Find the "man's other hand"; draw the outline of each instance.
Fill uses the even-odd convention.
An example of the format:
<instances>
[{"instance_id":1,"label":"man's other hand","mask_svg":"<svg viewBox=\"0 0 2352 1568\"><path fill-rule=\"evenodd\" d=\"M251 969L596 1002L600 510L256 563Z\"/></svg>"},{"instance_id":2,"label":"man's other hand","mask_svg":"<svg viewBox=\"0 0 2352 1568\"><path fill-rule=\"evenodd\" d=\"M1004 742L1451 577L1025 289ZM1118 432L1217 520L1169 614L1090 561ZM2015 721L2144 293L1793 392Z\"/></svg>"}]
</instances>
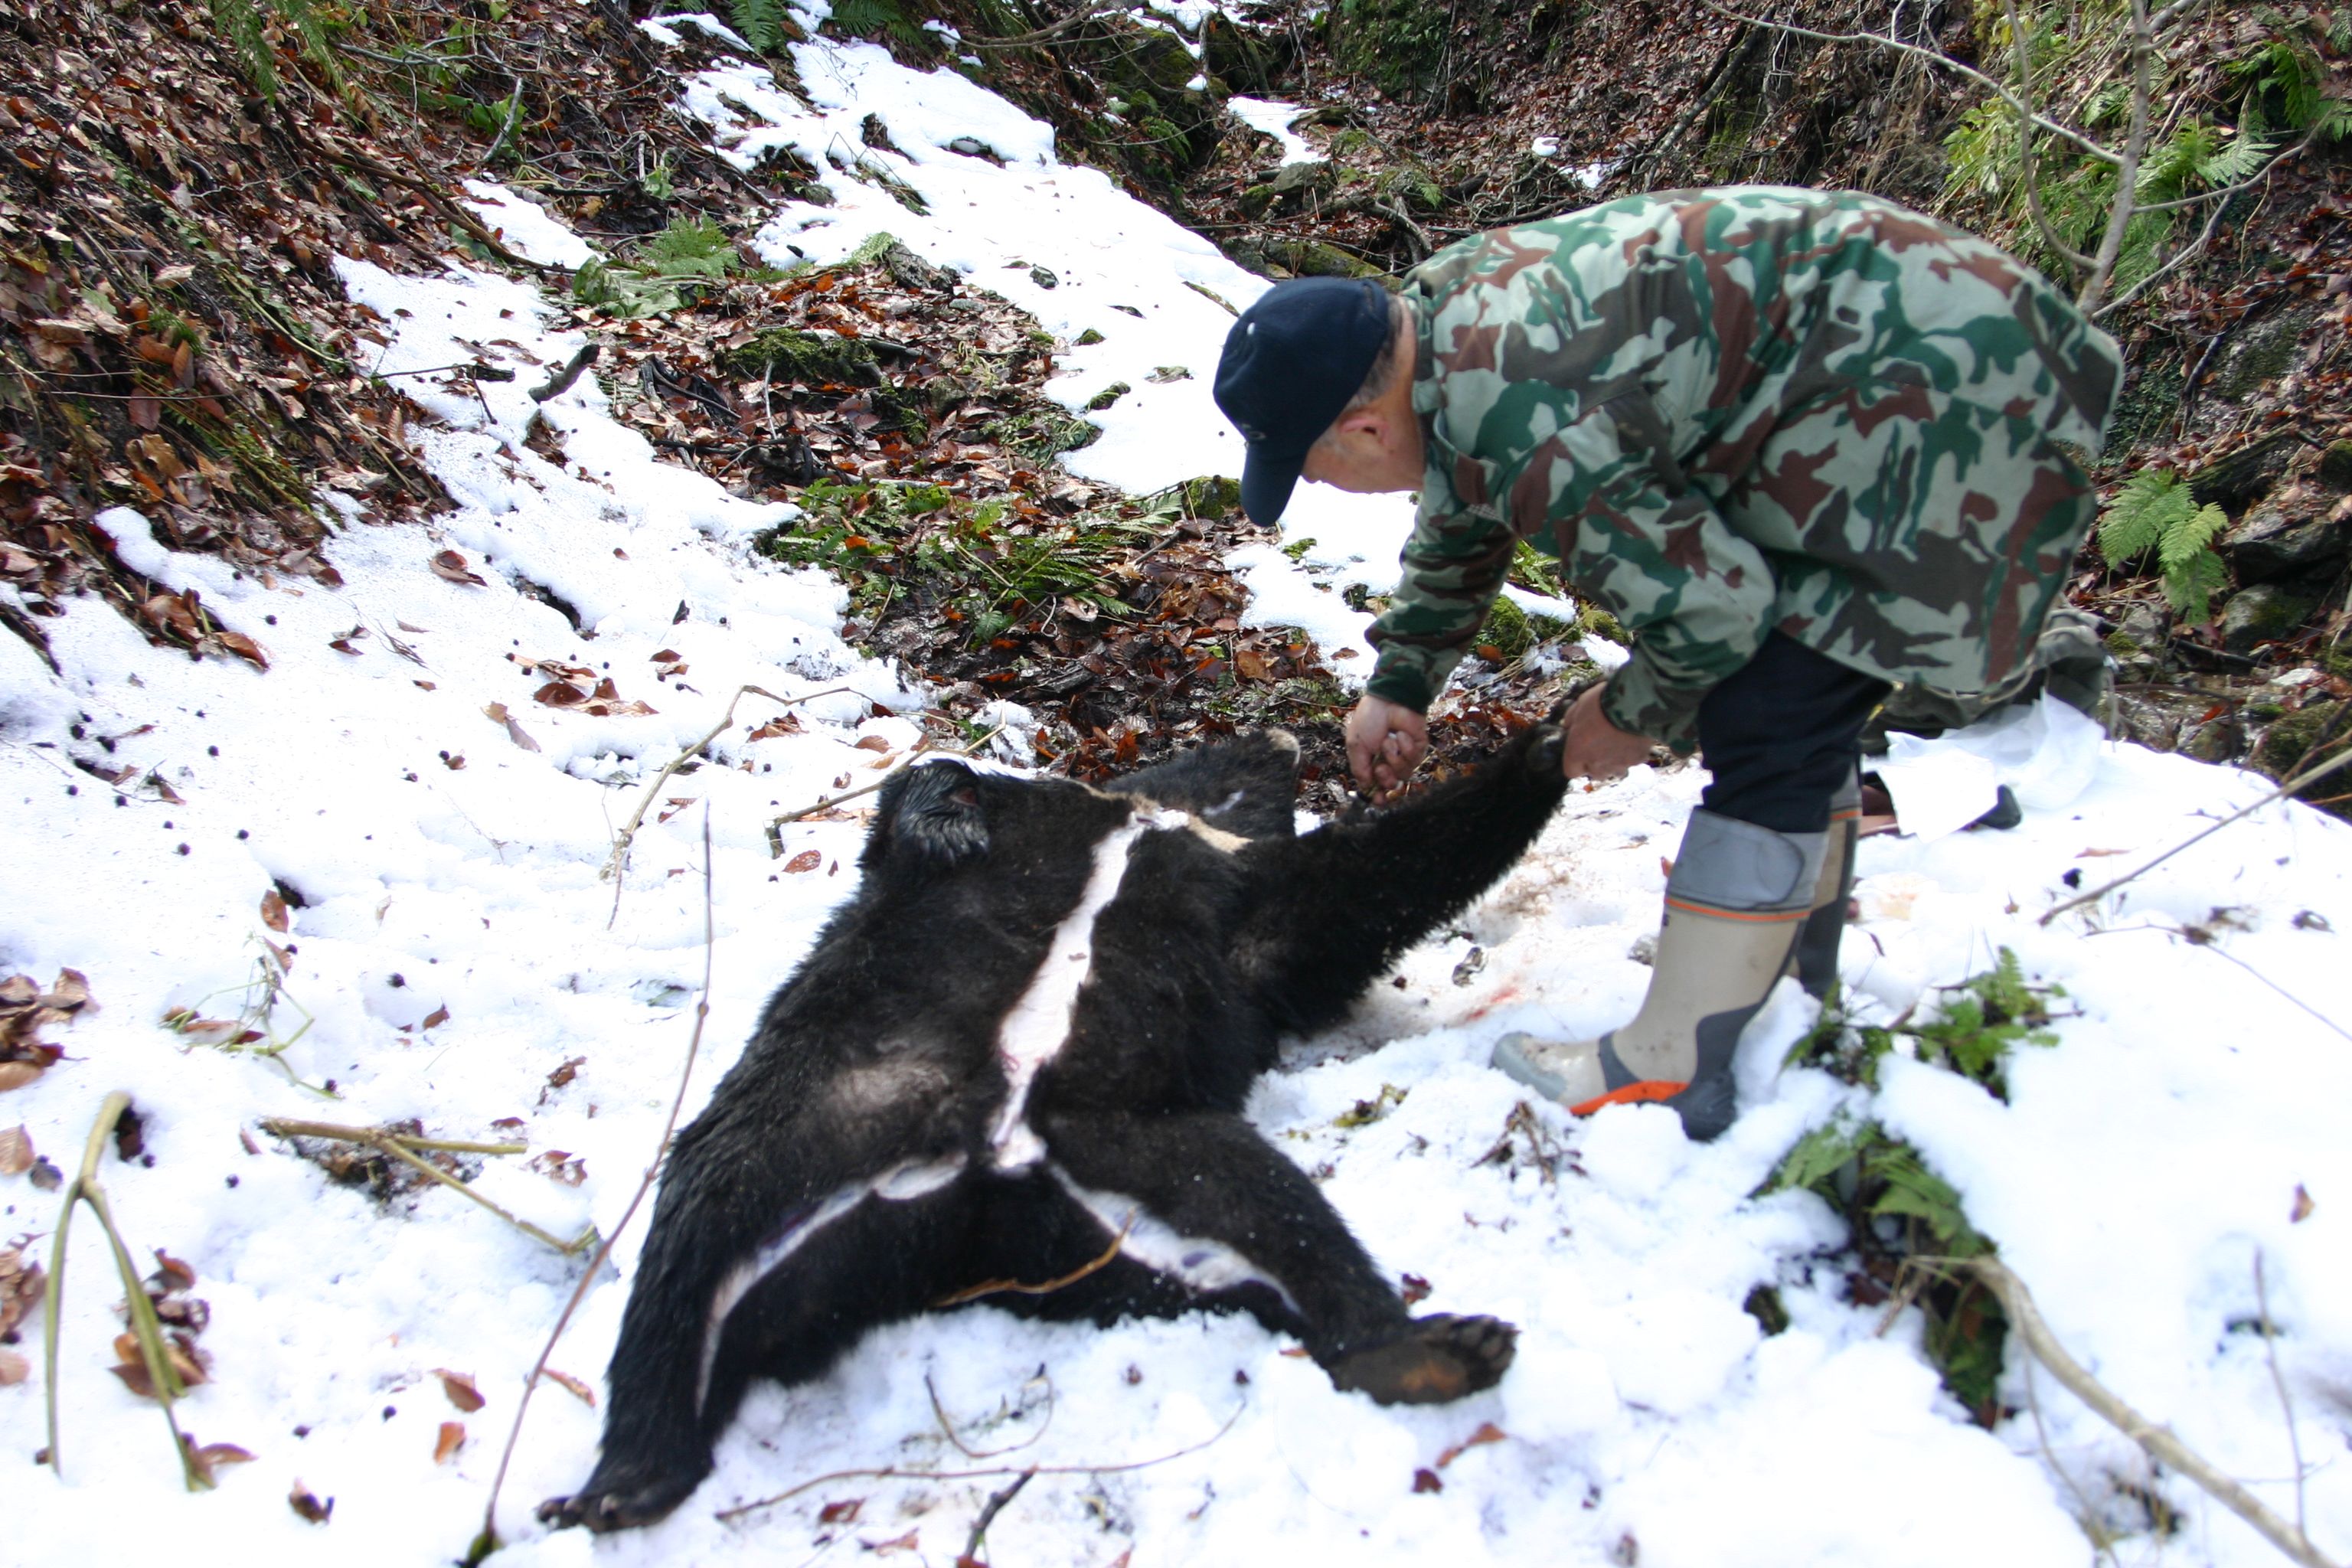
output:
<instances>
[{"instance_id":1,"label":"man's other hand","mask_svg":"<svg viewBox=\"0 0 2352 1568\"><path fill-rule=\"evenodd\" d=\"M1620 730L1606 716L1601 705L1608 689L1604 682L1591 687L1573 703L1564 721L1563 775L1605 781L1622 777L1632 766L1648 760L1652 743L1647 738ZM1352 754L1353 720L1349 729Z\"/></svg>"},{"instance_id":2,"label":"man's other hand","mask_svg":"<svg viewBox=\"0 0 2352 1568\"><path fill-rule=\"evenodd\" d=\"M1350 768L1359 785L1378 801L1385 801L1398 793L1415 769L1428 747L1425 716L1402 705L1367 693L1350 713L1344 729Z\"/></svg>"}]
</instances>

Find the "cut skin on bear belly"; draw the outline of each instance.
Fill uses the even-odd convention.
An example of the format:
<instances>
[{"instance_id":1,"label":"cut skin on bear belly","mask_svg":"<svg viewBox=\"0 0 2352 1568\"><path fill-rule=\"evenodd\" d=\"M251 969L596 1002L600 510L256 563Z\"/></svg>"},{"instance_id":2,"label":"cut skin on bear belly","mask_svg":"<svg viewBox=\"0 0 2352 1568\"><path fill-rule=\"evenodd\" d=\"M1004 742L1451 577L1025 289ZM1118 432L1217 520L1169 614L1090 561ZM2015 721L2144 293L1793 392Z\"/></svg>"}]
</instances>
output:
<instances>
[{"instance_id":1,"label":"cut skin on bear belly","mask_svg":"<svg viewBox=\"0 0 2352 1568\"><path fill-rule=\"evenodd\" d=\"M1026 1120L1027 1098L1038 1072L1067 1046L1077 998L1091 973L1095 926L1119 891L1135 844L1146 831L1196 826L1186 813L1141 806L1097 845L1090 877L1075 907L1058 926L1035 974L997 1029L996 1054L1009 1088L988 1140L992 1168L1015 1174L1046 1159L1046 1146ZM773 1234L723 1279L707 1312L696 1405L703 1404L727 1318L759 1283L824 1230L870 1200L902 1203L938 1191L964 1173L968 1162L959 1154L927 1162L907 1162L866 1182L850 1184L787 1215ZM1295 1311L1297 1305L1286 1287L1232 1247L1213 1239L1186 1237L1154 1215L1135 1197L1082 1187L1056 1163L1047 1163L1047 1172L1134 1261L1206 1294L1255 1283L1270 1288ZM1205 829L1210 841L1239 842L1214 829Z\"/></svg>"}]
</instances>

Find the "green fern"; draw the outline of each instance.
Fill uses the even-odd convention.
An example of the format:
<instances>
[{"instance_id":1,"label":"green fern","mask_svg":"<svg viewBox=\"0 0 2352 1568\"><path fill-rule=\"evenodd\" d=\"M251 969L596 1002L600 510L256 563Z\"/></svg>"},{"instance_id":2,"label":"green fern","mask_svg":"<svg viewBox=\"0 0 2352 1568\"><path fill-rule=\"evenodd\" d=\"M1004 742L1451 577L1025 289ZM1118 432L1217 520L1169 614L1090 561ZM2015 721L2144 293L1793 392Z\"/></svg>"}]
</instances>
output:
<instances>
[{"instance_id":1,"label":"green fern","mask_svg":"<svg viewBox=\"0 0 2352 1568\"><path fill-rule=\"evenodd\" d=\"M2227 522L2226 515L2217 504L2197 505L2189 486L2174 471L2144 469L2135 474L2104 508L2098 524L2101 551L2110 564L2120 566L2154 550L2160 568L2163 592L2175 612L2192 624L2209 619L2210 596L2227 584L2227 571L2210 542Z\"/></svg>"},{"instance_id":2,"label":"green fern","mask_svg":"<svg viewBox=\"0 0 2352 1568\"><path fill-rule=\"evenodd\" d=\"M924 36L919 28L908 21L895 0L834 0L831 20L835 27L845 35L866 37L883 31L903 43L919 43Z\"/></svg>"},{"instance_id":3,"label":"green fern","mask_svg":"<svg viewBox=\"0 0 2352 1568\"><path fill-rule=\"evenodd\" d=\"M669 279L723 279L740 263L733 242L717 223L707 218L676 220L665 229L645 238L637 247L638 269L655 277Z\"/></svg>"},{"instance_id":4,"label":"green fern","mask_svg":"<svg viewBox=\"0 0 2352 1568\"><path fill-rule=\"evenodd\" d=\"M263 5L292 37L300 55L340 92L345 88L345 77L332 46L332 34L343 24L311 0L209 0L215 25L227 42L245 75L263 100L275 102L280 84Z\"/></svg>"},{"instance_id":5,"label":"green fern","mask_svg":"<svg viewBox=\"0 0 2352 1568\"><path fill-rule=\"evenodd\" d=\"M785 0L730 0L730 9L738 30L748 43L761 53L773 53L781 50L793 37L787 29Z\"/></svg>"}]
</instances>

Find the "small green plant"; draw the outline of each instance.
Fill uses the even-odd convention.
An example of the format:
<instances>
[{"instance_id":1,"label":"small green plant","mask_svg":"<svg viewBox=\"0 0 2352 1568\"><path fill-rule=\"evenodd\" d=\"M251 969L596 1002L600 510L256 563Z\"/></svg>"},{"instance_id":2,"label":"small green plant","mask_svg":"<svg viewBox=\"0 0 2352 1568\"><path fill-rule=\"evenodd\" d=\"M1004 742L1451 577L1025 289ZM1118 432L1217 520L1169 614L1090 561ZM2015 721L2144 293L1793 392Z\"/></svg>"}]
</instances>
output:
<instances>
[{"instance_id":1,"label":"small green plant","mask_svg":"<svg viewBox=\"0 0 2352 1568\"><path fill-rule=\"evenodd\" d=\"M284 988L288 971L278 950L265 942L263 952L256 959L252 977L242 984L203 999L206 1004L221 996L236 996L239 1005L233 1019L216 1020L202 1016L197 1007L181 1006L168 1010L161 1022L191 1046L205 1046L231 1054L257 1056L279 1069L293 1085L325 1099L337 1098L332 1080L316 1086L299 1077L284 1055L306 1035L315 1020ZM278 1009L281 1004L300 1016L300 1024L289 1035L279 1034Z\"/></svg>"},{"instance_id":2,"label":"small green plant","mask_svg":"<svg viewBox=\"0 0 2352 1568\"><path fill-rule=\"evenodd\" d=\"M2000 1414L1996 1394L2008 1323L1997 1301L1972 1275L1952 1265L1994 1253L1995 1247L1969 1222L1956 1189L1927 1166L1916 1150L1874 1121L1838 1119L1806 1135L1786 1154L1756 1195L1789 1191L1810 1191L1847 1220L1858 1266L1848 1281L1856 1302L1891 1300L1890 1310L1916 1303L1926 1321L1925 1347L1948 1391L1983 1425L1990 1426Z\"/></svg>"},{"instance_id":3,"label":"small green plant","mask_svg":"<svg viewBox=\"0 0 2352 1568\"><path fill-rule=\"evenodd\" d=\"M2284 29L2263 41L2252 53L2224 67L2225 78L2246 88L2250 109L2259 113L2266 104L2275 108L2281 123L2291 132L2313 132L2318 141L2335 141L2352 135L2352 101L2326 96L2327 69L2313 48ZM2344 53L2352 42L2352 10L2337 10L2329 35L2333 47Z\"/></svg>"},{"instance_id":4,"label":"small green plant","mask_svg":"<svg viewBox=\"0 0 2352 1568\"><path fill-rule=\"evenodd\" d=\"M1909 1015L1885 1027L1853 1023L1837 992L1825 1002L1816 1026L1791 1047L1785 1061L1819 1067L1849 1082L1877 1088L1879 1063L1896 1050L1971 1079L2005 1100L2005 1064L2018 1046L2053 1047L2058 1037L2048 1029L2050 999L2064 997L2063 986L2029 986L2014 952L1999 949L1993 968L1944 989L1945 999L1931 1017L1914 1022Z\"/></svg>"},{"instance_id":5,"label":"small green plant","mask_svg":"<svg viewBox=\"0 0 2352 1568\"><path fill-rule=\"evenodd\" d=\"M919 44L926 38L922 30L907 17L895 0L834 0L830 20L833 27L848 36L867 37L877 32L885 32L900 44Z\"/></svg>"},{"instance_id":6,"label":"small green plant","mask_svg":"<svg viewBox=\"0 0 2352 1568\"><path fill-rule=\"evenodd\" d=\"M2141 469L2130 479L2103 510L2097 525L2101 550L2109 564L2120 566L2154 550L2160 568L2162 590L2168 604L2185 621L2194 624L2210 618L2211 594L2227 585L2227 570L2210 542L2229 521L2220 506L2210 503L2200 506L2179 475L2168 470Z\"/></svg>"},{"instance_id":7,"label":"small green plant","mask_svg":"<svg viewBox=\"0 0 2352 1568\"><path fill-rule=\"evenodd\" d=\"M574 273L572 291L577 300L620 318L635 318L663 314L692 303L700 287L723 283L730 276L747 270L733 240L716 223L705 218L679 218L637 243L634 258L626 263L590 261Z\"/></svg>"}]
</instances>

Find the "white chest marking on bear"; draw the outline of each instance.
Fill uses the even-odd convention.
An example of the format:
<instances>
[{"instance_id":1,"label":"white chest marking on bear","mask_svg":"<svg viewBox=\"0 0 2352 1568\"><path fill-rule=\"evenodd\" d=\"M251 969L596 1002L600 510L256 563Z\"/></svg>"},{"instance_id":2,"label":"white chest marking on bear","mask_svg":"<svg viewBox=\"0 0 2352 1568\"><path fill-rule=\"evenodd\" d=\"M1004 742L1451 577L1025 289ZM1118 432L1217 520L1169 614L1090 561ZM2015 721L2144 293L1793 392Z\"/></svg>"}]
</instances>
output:
<instances>
[{"instance_id":1,"label":"white chest marking on bear","mask_svg":"<svg viewBox=\"0 0 2352 1568\"><path fill-rule=\"evenodd\" d=\"M1237 1250L1218 1240L1188 1237L1150 1213L1139 1200L1121 1194L1083 1187L1056 1163L1048 1167L1057 1183L1110 1234L1121 1237L1120 1252L1155 1271L1175 1278L1196 1291L1213 1292L1254 1283L1272 1288L1294 1313L1300 1309L1284 1284Z\"/></svg>"},{"instance_id":2,"label":"white chest marking on bear","mask_svg":"<svg viewBox=\"0 0 2352 1568\"><path fill-rule=\"evenodd\" d=\"M726 1321L734 1309L761 1281L824 1229L872 1196L893 1202L908 1201L939 1190L961 1173L967 1162L960 1152L927 1162L905 1162L868 1181L843 1187L793 1217L788 1217L752 1254L725 1276L713 1296L707 1316L695 1401L697 1411L702 1407Z\"/></svg>"},{"instance_id":3,"label":"white chest marking on bear","mask_svg":"<svg viewBox=\"0 0 2352 1568\"><path fill-rule=\"evenodd\" d=\"M996 1049L1008 1079L1008 1092L990 1137L993 1163L1003 1169L1021 1169L1034 1163L1045 1155L1045 1144L1025 1121L1026 1099L1038 1069L1060 1053L1070 1035L1074 1005L1091 971L1094 928L1102 911L1118 894L1135 841L1148 829L1182 826L1186 819L1182 814L1142 808L1096 845L1093 870L1078 901L1056 930L1044 959L1027 988L1000 1025Z\"/></svg>"}]
</instances>

